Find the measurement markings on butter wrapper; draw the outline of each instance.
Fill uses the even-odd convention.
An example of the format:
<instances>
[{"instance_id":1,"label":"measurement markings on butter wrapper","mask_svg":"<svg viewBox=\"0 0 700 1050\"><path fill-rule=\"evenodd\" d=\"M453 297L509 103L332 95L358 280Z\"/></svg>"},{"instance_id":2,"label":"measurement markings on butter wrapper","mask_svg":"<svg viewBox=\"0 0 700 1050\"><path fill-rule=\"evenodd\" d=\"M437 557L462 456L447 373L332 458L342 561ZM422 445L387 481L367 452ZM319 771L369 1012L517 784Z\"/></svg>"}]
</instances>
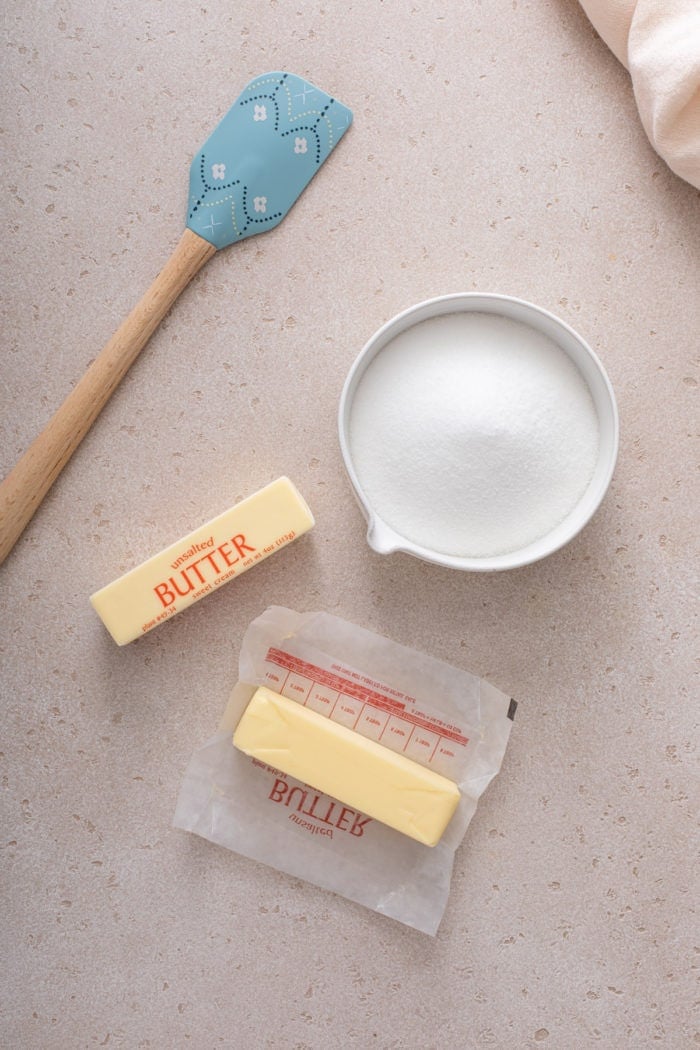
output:
<instances>
[{"instance_id":1,"label":"measurement markings on butter wrapper","mask_svg":"<svg viewBox=\"0 0 700 1050\"><path fill-rule=\"evenodd\" d=\"M458 779L466 757L470 737L459 727L446 724L437 717L417 711L410 699L397 699L331 671L317 666L276 648L269 648L265 663L265 679L267 684L283 695L381 744L453 779Z\"/></svg>"}]
</instances>

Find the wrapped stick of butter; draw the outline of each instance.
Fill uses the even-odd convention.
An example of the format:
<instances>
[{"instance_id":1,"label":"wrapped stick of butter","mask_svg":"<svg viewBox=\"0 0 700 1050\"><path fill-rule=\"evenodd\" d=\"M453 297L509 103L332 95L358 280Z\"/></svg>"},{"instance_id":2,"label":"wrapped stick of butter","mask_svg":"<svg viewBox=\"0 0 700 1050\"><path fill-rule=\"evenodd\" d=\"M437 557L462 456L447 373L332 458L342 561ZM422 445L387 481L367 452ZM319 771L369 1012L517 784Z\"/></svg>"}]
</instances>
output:
<instances>
[{"instance_id":1,"label":"wrapped stick of butter","mask_svg":"<svg viewBox=\"0 0 700 1050\"><path fill-rule=\"evenodd\" d=\"M206 523L91 596L90 602L117 644L124 645L142 635L281 549L314 526L313 515L297 489L287 477L281 477L220 515Z\"/></svg>"},{"instance_id":2,"label":"wrapped stick of butter","mask_svg":"<svg viewBox=\"0 0 700 1050\"><path fill-rule=\"evenodd\" d=\"M431 935L436 933L447 901L454 855L475 812L479 798L502 764L516 706L506 695L474 675L325 613L302 614L273 606L251 624L242 642L238 679L216 734L191 757L179 794L174 825L346 897Z\"/></svg>"}]
</instances>

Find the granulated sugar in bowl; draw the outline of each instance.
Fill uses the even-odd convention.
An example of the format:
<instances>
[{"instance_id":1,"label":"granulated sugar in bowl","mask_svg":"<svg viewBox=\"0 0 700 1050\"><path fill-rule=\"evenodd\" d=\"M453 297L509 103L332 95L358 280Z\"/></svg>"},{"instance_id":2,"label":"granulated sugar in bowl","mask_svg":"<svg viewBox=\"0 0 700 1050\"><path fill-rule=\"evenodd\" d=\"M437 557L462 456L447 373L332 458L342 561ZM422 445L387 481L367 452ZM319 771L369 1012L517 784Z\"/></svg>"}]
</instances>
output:
<instances>
[{"instance_id":1,"label":"granulated sugar in bowl","mask_svg":"<svg viewBox=\"0 0 700 1050\"><path fill-rule=\"evenodd\" d=\"M419 304L390 321L369 341L351 369L342 393L339 419L341 447L350 479L369 525L367 542L378 552L404 551L423 559L456 568L480 571L510 568L536 561L564 545L585 525L600 504L612 476L618 448L618 416L612 387L596 355L569 326L541 308L509 296L466 293L445 296Z\"/></svg>"}]
</instances>

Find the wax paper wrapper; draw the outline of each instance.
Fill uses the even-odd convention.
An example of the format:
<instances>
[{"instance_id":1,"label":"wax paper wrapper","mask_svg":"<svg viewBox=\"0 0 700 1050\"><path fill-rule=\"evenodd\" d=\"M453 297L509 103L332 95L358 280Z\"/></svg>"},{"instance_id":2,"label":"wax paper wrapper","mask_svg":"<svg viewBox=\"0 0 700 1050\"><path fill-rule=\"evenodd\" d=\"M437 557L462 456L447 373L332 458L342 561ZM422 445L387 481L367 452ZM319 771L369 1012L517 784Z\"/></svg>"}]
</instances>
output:
<instances>
[{"instance_id":1,"label":"wax paper wrapper","mask_svg":"<svg viewBox=\"0 0 700 1050\"><path fill-rule=\"evenodd\" d=\"M242 641L238 678L217 733L192 755L178 798L174 825L359 903L428 934L436 934L447 902L454 855L472 818L481 794L500 769L517 705L508 697L476 676L323 612L302 614L272 606L251 624ZM438 845L430 848L362 814L349 813L337 801L234 749L232 735L254 691L261 684L365 735L456 782L460 790L460 802Z\"/></svg>"}]
</instances>

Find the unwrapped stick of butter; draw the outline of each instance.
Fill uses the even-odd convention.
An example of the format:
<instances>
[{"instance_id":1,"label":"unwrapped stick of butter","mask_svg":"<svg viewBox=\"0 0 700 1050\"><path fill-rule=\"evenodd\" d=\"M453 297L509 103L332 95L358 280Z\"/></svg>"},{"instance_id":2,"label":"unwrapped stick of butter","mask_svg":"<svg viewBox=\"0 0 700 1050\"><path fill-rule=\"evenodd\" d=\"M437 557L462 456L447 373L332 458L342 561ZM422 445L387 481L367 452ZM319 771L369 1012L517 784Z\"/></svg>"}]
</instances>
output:
<instances>
[{"instance_id":1,"label":"unwrapped stick of butter","mask_svg":"<svg viewBox=\"0 0 700 1050\"><path fill-rule=\"evenodd\" d=\"M428 846L437 845L460 800L459 788L451 780L316 712L265 687L258 687L241 718L233 737L234 746L249 756L256 758L361 812Z\"/></svg>"},{"instance_id":2,"label":"unwrapped stick of butter","mask_svg":"<svg viewBox=\"0 0 700 1050\"><path fill-rule=\"evenodd\" d=\"M289 478L281 477L92 595L90 601L117 644L123 645L139 637L285 546L313 527L313 514Z\"/></svg>"}]
</instances>

